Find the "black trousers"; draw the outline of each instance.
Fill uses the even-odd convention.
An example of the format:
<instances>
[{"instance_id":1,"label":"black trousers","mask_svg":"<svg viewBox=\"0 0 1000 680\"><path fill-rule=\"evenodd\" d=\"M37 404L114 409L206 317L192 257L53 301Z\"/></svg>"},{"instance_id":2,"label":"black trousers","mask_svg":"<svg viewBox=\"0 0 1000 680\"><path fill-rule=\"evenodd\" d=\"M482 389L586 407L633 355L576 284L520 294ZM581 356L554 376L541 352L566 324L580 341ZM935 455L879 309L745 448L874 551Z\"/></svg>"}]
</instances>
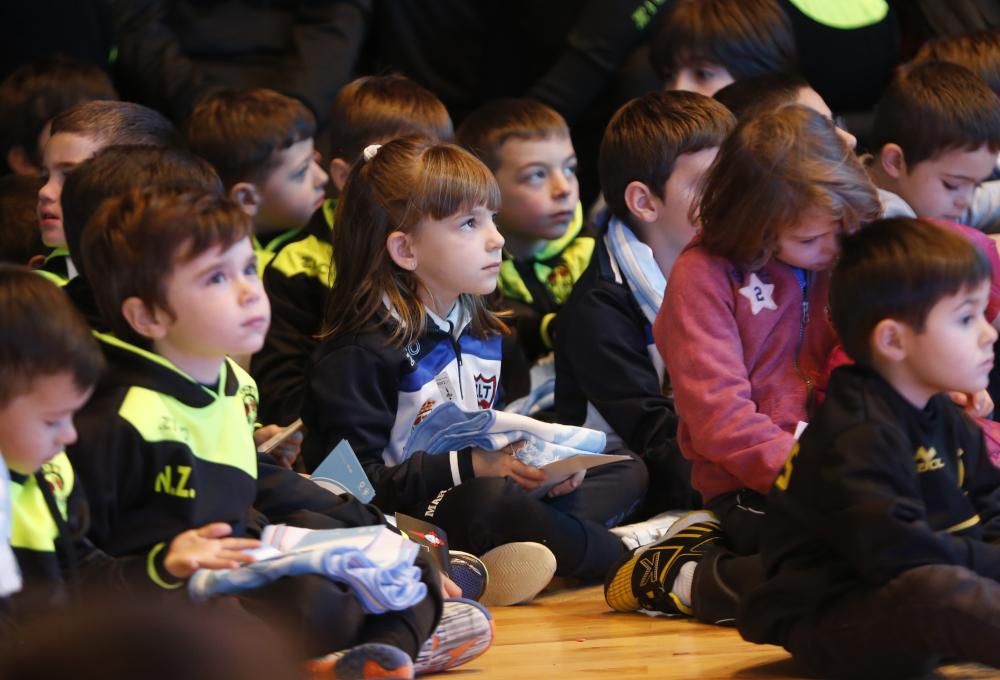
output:
<instances>
[{"instance_id":1,"label":"black trousers","mask_svg":"<svg viewBox=\"0 0 1000 680\"><path fill-rule=\"evenodd\" d=\"M425 560L417 559L422 571L422 581L427 585L428 593L424 599L409 609L376 615L368 614L363 610L357 597L347 587L316 575L285 577L262 588L246 592L238 598L246 610L302 644L306 655L313 658L364 643L382 642L400 648L415 659L424 641L428 639L440 620L443 604L439 574Z\"/></svg>"},{"instance_id":2,"label":"black trousers","mask_svg":"<svg viewBox=\"0 0 1000 680\"><path fill-rule=\"evenodd\" d=\"M542 543L551 549L557 560L557 574L589 581L602 579L624 550L621 540L606 529L621 523L636 510L646 490L647 476L645 465L632 454L631 459L590 469L582 485L572 493L556 498L533 498L512 481L502 478L475 478L443 491L426 505L407 512L440 526L447 533L450 547L479 555L506 542L528 541Z\"/></svg>"},{"instance_id":3,"label":"black trousers","mask_svg":"<svg viewBox=\"0 0 1000 680\"><path fill-rule=\"evenodd\" d=\"M839 598L831 607L793 625L787 633L784 646L808 672L824 677L847 678L904 678L925 675L944 659L978 662L1000 668L1000 585L995 580L982 577L963 567L947 565L929 565L908 570L884 586Z\"/></svg>"},{"instance_id":4,"label":"black trousers","mask_svg":"<svg viewBox=\"0 0 1000 680\"><path fill-rule=\"evenodd\" d=\"M764 580L763 565L759 553L759 544L765 516L766 498L755 491L744 489L716 496L706 506L718 516L725 542L701 561L696 569L692 586L692 607L695 618L706 623L722 625L735 625L741 597Z\"/></svg>"}]
</instances>

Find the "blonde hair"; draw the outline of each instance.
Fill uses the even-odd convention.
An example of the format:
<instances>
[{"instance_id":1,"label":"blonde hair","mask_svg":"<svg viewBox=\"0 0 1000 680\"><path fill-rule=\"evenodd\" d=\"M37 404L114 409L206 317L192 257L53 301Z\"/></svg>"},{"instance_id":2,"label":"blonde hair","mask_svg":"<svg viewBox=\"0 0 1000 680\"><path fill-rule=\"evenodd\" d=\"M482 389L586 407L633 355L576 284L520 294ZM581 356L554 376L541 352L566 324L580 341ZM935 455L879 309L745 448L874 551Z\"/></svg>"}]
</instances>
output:
<instances>
[{"instance_id":1,"label":"blonde hair","mask_svg":"<svg viewBox=\"0 0 1000 680\"><path fill-rule=\"evenodd\" d=\"M389 343L402 347L419 338L424 331L426 310L417 295L420 283L415 274L396 265L389 255L386 245L387 238L393 231L410 232L425 218L442 219L483 204L495 212L500 204L499 188L490 170L470 153L455 145L430 142L422 138L410 137L394 140L384 145L368 160L358 162L351 171L337 208L333 233L333 263L336 276L328 301L321 339L368 331L386 324L391 328ZM472 333L480 337L508 331L499 316L488 308L480 295L463 294L460 301L472 314Z\"/></svg>"},{"instance_id":2,"label":"blonde hair","mask_svg":"<svg viewBox=\"0 0 1000 680\"><path fill-rule=\"evenodd\" d=\"M702 225L701 244L708 252L728 259L737 265L752 268L761 266L774 255L781 230L791 227L810 210L827 211L849 233L880 215L881 208L877 193L860 162L840 137L831 121L813 110L799 105L789 105L745 119L722 144L718 156L708 172L700 204L694 209Z\"/></svg>"}]
</instances>

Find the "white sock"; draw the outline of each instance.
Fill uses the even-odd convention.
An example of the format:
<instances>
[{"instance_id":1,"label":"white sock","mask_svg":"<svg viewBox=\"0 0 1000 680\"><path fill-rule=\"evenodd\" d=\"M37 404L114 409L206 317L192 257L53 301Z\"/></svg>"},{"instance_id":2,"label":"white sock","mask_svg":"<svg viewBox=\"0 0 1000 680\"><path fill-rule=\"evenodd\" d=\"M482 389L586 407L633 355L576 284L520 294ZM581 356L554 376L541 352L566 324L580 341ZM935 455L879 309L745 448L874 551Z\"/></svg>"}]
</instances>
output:
<instances>
[{"instance_id":1,"label":"white sock","mask_svg":"<svg viewBox=\"0 0 1000 680\"><path fill-rule=\"evenodd\" d=\"M681 567L672 587L672 591L678 598L685 607L691 607L691 595L693 578L697 565L697 561L691 560L686 563Z\"/></svg>"}]
</instances>

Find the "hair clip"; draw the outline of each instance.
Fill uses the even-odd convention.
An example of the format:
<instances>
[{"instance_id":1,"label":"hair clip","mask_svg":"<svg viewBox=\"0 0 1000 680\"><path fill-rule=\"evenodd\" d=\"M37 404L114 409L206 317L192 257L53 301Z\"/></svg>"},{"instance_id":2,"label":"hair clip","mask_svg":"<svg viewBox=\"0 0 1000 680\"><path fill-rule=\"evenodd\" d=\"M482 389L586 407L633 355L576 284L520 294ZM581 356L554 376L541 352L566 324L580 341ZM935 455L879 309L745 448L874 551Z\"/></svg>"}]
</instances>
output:
<instances>
[{"instance_id":1,"label":"hair clip","mask_svg":"<svg viewBox=\"0 0 1000 680\"><path fill-rule=\"evenodd\" d=\"M366 162L370 161L377 153L381 146L381 144L372 144L365 147L362 153L363 157Z\"/></svg>"}]
</instances>

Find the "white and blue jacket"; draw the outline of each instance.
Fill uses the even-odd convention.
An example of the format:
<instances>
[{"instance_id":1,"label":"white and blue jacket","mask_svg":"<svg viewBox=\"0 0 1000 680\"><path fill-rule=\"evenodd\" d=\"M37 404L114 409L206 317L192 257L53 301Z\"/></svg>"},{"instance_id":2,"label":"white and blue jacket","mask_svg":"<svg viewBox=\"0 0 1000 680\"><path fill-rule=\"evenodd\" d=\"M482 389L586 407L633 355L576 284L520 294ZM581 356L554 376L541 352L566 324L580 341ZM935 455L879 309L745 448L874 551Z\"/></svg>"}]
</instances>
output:
<instances>
[{"instance_id":1,"label":"white and blue jacket","mask_svg":"<svg viewBox=\"0 0 1000 680\"><path fill-rule=\"evenodd\" d=\"M306 435L302 450L307 469L315 469L340 440L346 439L357 455L376 492L374 503L385 512L413 511L425 507L440 492L474 476L470 449L435 456L418 451L404 458L404 448L411 431L435 406L451 400L467 411L493 407L499 386L501 359L501 337L496 335L483 339L471 335L468 315L458 306L446 320L428 312L427 328L421 338L402 349L389 344L389 329L384 327L361 334L337 338L320 346L312 358L303 412Z\"/></svg>"}]
</instances>

